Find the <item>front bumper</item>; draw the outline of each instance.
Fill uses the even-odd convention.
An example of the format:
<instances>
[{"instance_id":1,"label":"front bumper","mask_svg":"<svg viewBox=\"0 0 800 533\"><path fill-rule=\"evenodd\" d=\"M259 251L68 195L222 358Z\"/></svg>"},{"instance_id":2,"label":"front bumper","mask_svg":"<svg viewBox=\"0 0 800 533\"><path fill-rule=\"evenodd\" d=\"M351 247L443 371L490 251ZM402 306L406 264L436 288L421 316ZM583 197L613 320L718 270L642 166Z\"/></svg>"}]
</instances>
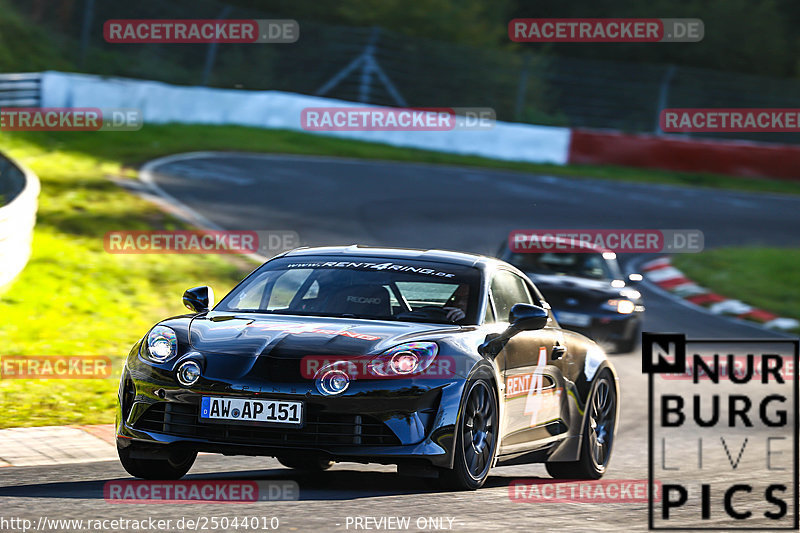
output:
<instances>
[{"instance_id":1,"label":"front bumper","mask_svg":"<svg viewBox=\"0 0 800 533\"><path fill-rule=\"evenodd\" d=\"M321 454L334 460L394 464L421 463L444 467L452 466L453 435L465 383L463 379L421 378L354 380L345 392L336 396L324 396L318 392L313 380L269 382L246 377L234 380L204 375L191 389L180 385L175 378L174 370L185 358L166 365L153 365L132 354L129 358L121 380L116 430L118 446L125 447L135 443L137 450L152 456L170 452L178 448L234 455L259 455L270 456L309 453ZM203 395L243 398L303 401L305 422L301 428L267 426L263 424L238 422L210 423L199 419L199 405Z\"/></svg>"}]
</instances>

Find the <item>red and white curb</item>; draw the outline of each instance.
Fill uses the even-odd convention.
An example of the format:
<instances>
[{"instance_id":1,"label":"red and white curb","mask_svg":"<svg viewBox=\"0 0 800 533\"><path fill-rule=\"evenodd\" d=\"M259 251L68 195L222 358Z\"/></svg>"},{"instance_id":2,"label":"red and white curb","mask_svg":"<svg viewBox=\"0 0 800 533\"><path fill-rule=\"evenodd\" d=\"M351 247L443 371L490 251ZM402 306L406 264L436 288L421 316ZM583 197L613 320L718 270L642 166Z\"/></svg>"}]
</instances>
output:
<instances>
[{"instance_id":1,"label":"red and white curb","mask_svg":"<svg viewBox=\"0 0 800 533\"><path fill-rule=\"evenodd\" d=\"M800 323L797 319L780 317L770 312L755 308L739 300L731 299L712 292L689 279L679 270L672 265L669 257L662 257L644 264L641 268L644 276L647 280L668 292L691 303L708 309L711 313L730 316L758 323L767 328L779 330L791 330L800 327Z\"/></svg>"}]
</instances>

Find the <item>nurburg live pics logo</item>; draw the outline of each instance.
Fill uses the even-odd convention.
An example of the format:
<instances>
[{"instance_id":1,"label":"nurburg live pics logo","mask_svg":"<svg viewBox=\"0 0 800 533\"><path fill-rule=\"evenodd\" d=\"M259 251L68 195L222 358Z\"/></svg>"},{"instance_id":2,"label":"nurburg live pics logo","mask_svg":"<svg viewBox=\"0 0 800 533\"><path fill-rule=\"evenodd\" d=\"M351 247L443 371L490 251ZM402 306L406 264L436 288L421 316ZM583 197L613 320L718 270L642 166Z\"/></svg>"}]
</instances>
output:
<instances>
[{"instance_id":1,"label":"nurburg live pics logo","mask_svg":"<svg viewBox=\"0 0 800 533\"><path fill-rule=\"evenodd\" d=\"M798 356L800 340L788 338L740 339L688 339L682 334L642 333L642 370L648 377L648 489L649 530L797 530L800 522L798 515ZM690 375L691 379L668 379L676 374ZM658 498L652 497L660 485ZM728 371L738 364L736 372Z\"/></svg>"}]
</instances>

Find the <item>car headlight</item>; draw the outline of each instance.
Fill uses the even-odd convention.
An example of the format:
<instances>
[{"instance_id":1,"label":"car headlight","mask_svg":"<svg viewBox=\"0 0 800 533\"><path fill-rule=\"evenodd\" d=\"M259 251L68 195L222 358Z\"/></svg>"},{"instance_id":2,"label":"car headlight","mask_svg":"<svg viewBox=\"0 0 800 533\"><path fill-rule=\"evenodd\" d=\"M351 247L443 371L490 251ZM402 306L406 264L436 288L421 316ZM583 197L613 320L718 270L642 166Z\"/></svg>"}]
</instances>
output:
<instances>
[{"instance_id":1,"label":"car headlight","mask_svg":"<svg viewBox=\"0 0 800 533\"><path fill-rule=\"evenodd\" d=\"M606 302L606 307L617 312L621 314L628 314L632 313L635 309L635 304L631 300L623 299L611 299Z\"/></svg>"},{"instance_id":2,"label":"car headlight","mask_svg":"<svg viewBox=\"0 0 800 533\"><path fill-rule=\"evenodd\" d=\"M175 333L171 328L164 326L156 326L147 334L147 350L149 359L157 363L162 363L174 356L177 355L177 337Z\"/></svg>"},{"instance_id":3,"label":"car headlight","mask_svg":"<svg viewBox=\"0 0 800 533\"><path fill-rule=\"evenodd\" d=\"M634 289L624 289L620 291L620 296L632 300L639 300L641 297L641 293Z\"/></svg>"},{"instance_id":4,"label":"car headlight","mask_svg":"<svg viewBox=\"0 0 800 533\"><path fill-rule=\"evenodd\" d=\"M438 352L438 345L433 342L410 342L396 346L377 356L367 366L369 372L380 377L408 376L422 372L430 366Z\"/></svg>"}]
</instances>

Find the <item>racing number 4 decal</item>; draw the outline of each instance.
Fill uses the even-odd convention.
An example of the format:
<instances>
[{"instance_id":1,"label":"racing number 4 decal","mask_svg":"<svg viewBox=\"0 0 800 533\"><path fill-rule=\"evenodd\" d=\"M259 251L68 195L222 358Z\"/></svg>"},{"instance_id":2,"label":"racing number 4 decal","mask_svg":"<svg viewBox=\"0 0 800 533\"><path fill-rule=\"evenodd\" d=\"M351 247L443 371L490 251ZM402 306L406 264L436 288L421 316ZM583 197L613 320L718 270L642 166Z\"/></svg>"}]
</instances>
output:
<instances>
[{"instance_id":1,"label":"racing number 4 decal","mask_svg":"<svg viewBox=\"0 0 800 533\"><path fill-rule=\"evenodd\" d=\"M540 347L538 356L537 367L532 373L508 377L506 399L508 399L526 394L526 400L523 414L531 416L529 428L556 419L560 416L560 405L562 388L545 388L545 378L543 374L543 368L547 363L547 347Z\"/></svg>"}]
</instances>

